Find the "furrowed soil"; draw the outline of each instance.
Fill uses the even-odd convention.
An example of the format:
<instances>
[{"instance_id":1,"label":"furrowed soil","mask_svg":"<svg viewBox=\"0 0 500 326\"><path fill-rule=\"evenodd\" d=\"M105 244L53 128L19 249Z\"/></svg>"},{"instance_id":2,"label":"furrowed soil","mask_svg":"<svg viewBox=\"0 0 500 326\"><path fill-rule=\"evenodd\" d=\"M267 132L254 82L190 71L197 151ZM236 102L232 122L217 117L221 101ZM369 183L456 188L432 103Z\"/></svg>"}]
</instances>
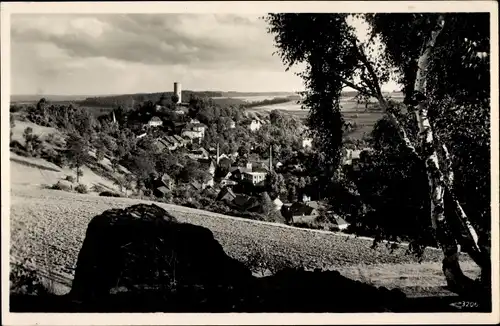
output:
<instances>
[{"instance_id":1,"label":"furrowed soil","mask_svg":"<svg viewBox=\"0 0 500 326\"><path fill-rule=\"evenodd\" d=\"M291 266L308 268L336 269L346 277L389 288L399 288L411 296L428 295L441 295L446 292L441 288L446 284L440 268L441 254L438 250L427 249L422 264L416 258L406 254L406 247L401 246L392 252L382 244L376 249L370 249L372 244L370 240L328 232L294 228L225 216L220 214L167 204L155 203L169 212L181 221L203 226L211 230L228 255L244 262L250 257L259 256L264 265L271 269L281 263ZM44 276L59 286L59 293L67 292L72 280L79 250L83 242L88 222L95 216L109 209L122 208L139 203L154 203L143 200L120 198L101 197L92 194L86 195L43 189L33 185L11 183L10 222L11 262L22 262L33 265ZM465 273L476 278L479 272L470 261L465 261L463 265Z\"/></svg>"}]
</instances>

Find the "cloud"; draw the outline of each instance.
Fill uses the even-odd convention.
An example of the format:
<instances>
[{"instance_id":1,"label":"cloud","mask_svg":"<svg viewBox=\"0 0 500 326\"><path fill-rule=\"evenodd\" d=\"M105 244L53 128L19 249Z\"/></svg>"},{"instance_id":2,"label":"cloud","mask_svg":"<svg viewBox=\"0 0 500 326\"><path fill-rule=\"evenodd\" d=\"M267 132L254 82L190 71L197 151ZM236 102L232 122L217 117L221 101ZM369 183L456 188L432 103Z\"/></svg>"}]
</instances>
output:
<instances>
[{"instance_id":1,"label":"cloud","mask_svg":"<svg viewBox=\"0 0 500 326\"><path fill-rule=\"evenodd\" d=\"M174 81L179 80L190 89L220 89L261 90L295 90L301 88L301 80L290 72L284 73L285 68L278 57L271 54L275 51L272 36L267 33L265 21L254 15L168 14L87 14L83 15L69 14L16 14L11 17L12 88L15 93L34 92L41 87L47 92L79 94L151 91L162 91Z\"/></svg>"},{"instance_id":2,"label":"cloud","mask_svg":"<svg viewBox=\"0 0 500 326\"><path fill-rule=\"evenodd\" d=\"M282 69L278 58L272 56L273 48L271 36L265 32L265 23L255 17L235 16L202 15L150 14L75 16L53 14L39 17L13 17L12 30L12 38L17 42L49 42L64 50L73 58L82 58L103 57L128 62L152 65L188 65L196 67L217 67L224 68L247 67L271 69Z\"/></svg>"}]
</instances>

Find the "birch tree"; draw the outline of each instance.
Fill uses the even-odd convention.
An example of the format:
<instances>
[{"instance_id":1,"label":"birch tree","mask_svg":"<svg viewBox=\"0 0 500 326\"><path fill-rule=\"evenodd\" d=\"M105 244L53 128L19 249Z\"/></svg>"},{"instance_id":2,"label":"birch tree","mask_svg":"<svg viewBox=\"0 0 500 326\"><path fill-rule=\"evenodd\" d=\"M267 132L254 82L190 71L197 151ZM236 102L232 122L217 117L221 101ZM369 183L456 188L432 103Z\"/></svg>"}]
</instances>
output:
<instances>
[{"instance_id":1,"label":"birch tree","mask_svg":"<svg viewBox=\"0 0 500 326\"><path fill-rule=\"evenodd\" d=\"M462 50L461 43L450 44L462 31L458 23L468 19L464 15L442 14L386 14L364 15L328 14L270 14L266 18L270 26L269 30L274 36L279 55L289 68L298 63L306 65L305 72L301 74L306 84L304 107L310 111L309 123L320 143L327 148L326 154L333 158L330 162L334 171L338 162L338 154L341 147L342 127L343 122L339 104L340 92L347 87L353 89L366 98L374 98L397 130L406 149L415 159L422 160L425 164L429 187L430 206L429 217L432 222L434 236L444 253L443 270L450 287L457 292L468 291L473 283L461 271L458 262L459 244L467 248L470 255L487 276L489 272L490 260L485 247L481 248L477 232L465 212L454 191L453 166L446 143L439 140L439 133L434 132L433 118L443 113L439 108L445 98L455 103L458 96L462 98L461 104L465 106L475 101L468 101L468 87L457 88L444 93L448 96L436 96L450 81L439 77L439 73L448 73L446 66L447 51L453 54ZM397 103L382 93L382 86L392 78L402 83L405 96L405 104ZM365 20L372 29L368 39L360 39L351 23ZM455 213L452 217L445 214L445 193L449 197ZM474 29L477 38L485 38L483 27ZM414 125L407 125L405 117L412 114L415 118ZM471 96L477 97L483 88ZM460 67L454 67L456 72L461 71ZM436 69L438 61L442 70Z\"/></svg>"}]
</instances>

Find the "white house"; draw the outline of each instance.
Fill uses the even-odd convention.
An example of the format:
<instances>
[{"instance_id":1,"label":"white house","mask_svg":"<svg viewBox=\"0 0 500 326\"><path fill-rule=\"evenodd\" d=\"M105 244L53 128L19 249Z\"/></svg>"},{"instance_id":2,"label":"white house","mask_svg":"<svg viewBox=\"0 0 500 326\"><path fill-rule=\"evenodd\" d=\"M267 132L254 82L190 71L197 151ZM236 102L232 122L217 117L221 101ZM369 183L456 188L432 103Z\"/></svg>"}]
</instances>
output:
<instances>
[{"instance_id":1,"label":"white house","mask_svg":"<svg viewBox=\"0 0 500 326\"><path fill-rule=\"evenodd\" d=\"M254 119L253 121L252 119L250 126L249 124L249 128L251 131L255 131L260 129L262 125L261 121L259 120Z\"/></svg>"},{"instance_id":2,"label":"white house","mask_svg":"<svg viewBox=\"0 0 500 326\"><path fill-rule=\"evenodd\" d=\"M197 123L192 126L192 130L196 131L201 132L201 138L204 138L205 134L205 132L206 128L205 125L201 124L202 123Z\"/></svg>"},{"instance_id":3,"label":"white house","mask_svg":"<svg viewBox=\"0 0 500 326\"><path fill-rule=\"evenodd\" d=\"M163 124L163 122L159 117L155 116L149 120L148 125L151 127L155 127L162 126Z\"/></svg>"},{"instance_id":4,"label":"white house","mask_svg":"<svg viewBox=\"0 0 500 326\"><path fill-rule=\"evenodd\" d=\"M147 134L148 133L143 133L137 136L135 137L138 139L145 137Z\"/></svg>"},{"instance_id":5,"label":"white house","mask_svg":"<svg viewBox=\"0 0 500 326\"><path fill-rule=\"evenodd\" d=\"M231 120L229 123L229 128L232 129L236 128L236 124L235 121Z\"/></svg>"},{"instance_id":6,"label":"white house","mask_svg":"<svg viewBox=\"0 0 500 326\"><path fill-rule=\"evenodd\" d=\"M243 175L244 179L249 181L253 183L252 184L256 185L260 185L265 181L266 175L268 173L262 172L244 172Z\"/></svg>"},{"instance_id":7,"label":"white house","mask_svg":"<svg viewBox=\"0 0 500 326\"><path fill-rule=\"evenodd\" d=\"M182 131L182 137L188 137L191 141L195 139L200 140L203 138L203 133L202 131L190 130L186 130Z\"/></svg>"}]
</instances>

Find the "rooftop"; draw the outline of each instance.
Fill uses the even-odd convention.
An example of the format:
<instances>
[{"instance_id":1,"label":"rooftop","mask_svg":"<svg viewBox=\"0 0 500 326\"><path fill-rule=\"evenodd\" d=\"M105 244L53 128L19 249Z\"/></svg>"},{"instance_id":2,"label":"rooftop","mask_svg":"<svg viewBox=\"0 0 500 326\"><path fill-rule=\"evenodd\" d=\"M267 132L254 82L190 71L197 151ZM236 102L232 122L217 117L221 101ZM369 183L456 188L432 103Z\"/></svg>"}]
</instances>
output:
<instances>
[{"instance_id":1,"label":"rooftop","mask_svg":"<svg viewBox=\"0 0 500 326\"><path fill-rule=\"evenodd\" d=\"M265 175L268 173L264 172L243 172L245 173L253 176L260 175Z\"/></svg>"}]
</instances>

